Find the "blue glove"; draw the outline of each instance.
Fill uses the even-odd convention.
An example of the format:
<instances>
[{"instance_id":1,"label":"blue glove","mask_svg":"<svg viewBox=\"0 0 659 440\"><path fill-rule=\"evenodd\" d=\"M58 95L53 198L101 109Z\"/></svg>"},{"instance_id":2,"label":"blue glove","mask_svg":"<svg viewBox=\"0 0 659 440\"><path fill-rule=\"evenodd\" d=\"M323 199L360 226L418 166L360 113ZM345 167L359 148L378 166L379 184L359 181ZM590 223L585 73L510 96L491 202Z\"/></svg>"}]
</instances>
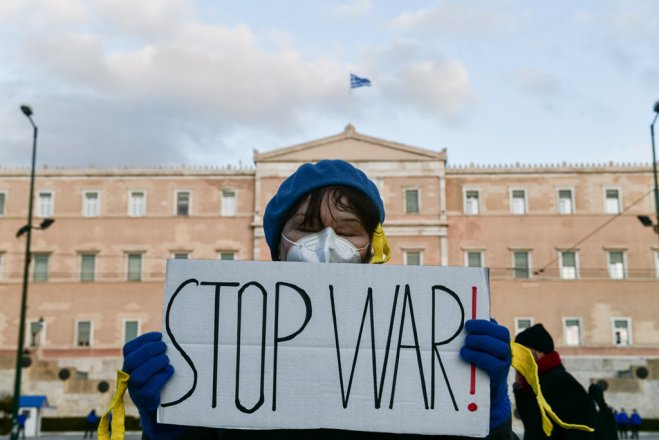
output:
<instances>
[{"instance_id":1,"label":"blue glove","mask_svg":"<svg viewBox=\"0 0 659 440\"><path fill-rule=\"evenodd\" d=\"M511 417L511 404L508 396L507 379L511 364L510 334L507 328L500 325L495 321L479 320L469 320L464 323L467 334L465 342L459 353L466 362L474 364L487 372L490 377L490 429L499 427Z\"/></svg>"},{"instance_id":2,"label":"blue glove","mask_svg":"<svg viewBox=\"0 0 659 440\"><path fill-rule=\"evenodd\" d=\"M158 332L151 332L142 335L126 343L123 349L124 359L122 370L130 375L128 386L129 394L139 411L144 432L152 439L174 439L178 437L185 431L185 427L175 425L159 424L156 420L156 411L160 403L160 393L165 384L172 375L174 371L165 353L167 346L162 340L162 334Z\"/></svg>"}]
</instances>

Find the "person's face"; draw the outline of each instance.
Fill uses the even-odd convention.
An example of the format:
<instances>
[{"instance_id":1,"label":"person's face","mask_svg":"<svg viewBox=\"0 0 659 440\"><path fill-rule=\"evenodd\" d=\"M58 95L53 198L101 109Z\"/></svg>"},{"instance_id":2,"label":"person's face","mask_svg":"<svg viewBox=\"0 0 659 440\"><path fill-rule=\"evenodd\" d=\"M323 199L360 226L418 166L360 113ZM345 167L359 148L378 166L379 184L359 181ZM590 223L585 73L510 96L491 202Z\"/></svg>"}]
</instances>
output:
<instances>
[{"instance_id":1,"label":"person's face","mask_svg":"<svg viewBox=\"0 0 659 440\"><path fill-rule=\"evenodd\" d=\"M303 224L309 201L308 196L289 220L284 224L282 232L290 241L295 242L307 235L316 233L330 226L336 234L349 241L359 250L361 261L365 261L366 257L370 250L368 233L357 216L351 212L341 210L332 202L333 192L326 192L323 197L320 206L320 224ZM284 262L292 244L282 238L279 243L279 259ZM340 200L341 204L349 204L345 197Z\"/></svg>"},{"instance_id":2,"label":"person's face","mask_svg":"<svg viewBox=\"0 0 659 440\"><path fill-rule=\"evenodd\" d=\"M536 361L536 362L543 358L546 355L542 352L534 349L530 349L531 353L532 353L534 358Z\"/></svg>"}]
</instances>

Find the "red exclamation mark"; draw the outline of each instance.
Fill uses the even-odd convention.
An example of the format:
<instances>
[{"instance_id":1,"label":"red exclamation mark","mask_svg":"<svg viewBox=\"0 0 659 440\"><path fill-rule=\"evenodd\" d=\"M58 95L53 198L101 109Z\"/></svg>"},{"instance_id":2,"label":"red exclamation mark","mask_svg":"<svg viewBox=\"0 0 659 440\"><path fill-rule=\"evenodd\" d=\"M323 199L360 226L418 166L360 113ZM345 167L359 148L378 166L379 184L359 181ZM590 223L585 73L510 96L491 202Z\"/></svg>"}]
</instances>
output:
<instances>
[{"instance_id":1,"label":"red exclamation mark","mask_svg":"<svg viewBox=\"0 0 659 440\"><path fill-rule=\"evenodd\" d=\"M476 368L474 364L471 364L471 372L470 391L470 395L474 395L476 390ZM476 319L477 294L477 287L472 285L472 319ZM474 412L479 408L475 402L471 402L467 407L469 411Z\"/></svg>"}]
</instances>

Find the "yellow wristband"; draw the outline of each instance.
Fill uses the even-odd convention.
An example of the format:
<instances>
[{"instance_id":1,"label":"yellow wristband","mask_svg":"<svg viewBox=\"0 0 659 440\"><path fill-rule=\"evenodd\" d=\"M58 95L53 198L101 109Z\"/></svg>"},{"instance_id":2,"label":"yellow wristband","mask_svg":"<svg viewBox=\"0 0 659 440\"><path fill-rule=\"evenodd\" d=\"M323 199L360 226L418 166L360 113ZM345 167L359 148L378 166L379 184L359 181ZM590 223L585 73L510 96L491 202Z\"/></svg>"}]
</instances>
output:
<instances>
[{"instance_id":1,"label":"yellow wristband","mask_svg":"<svg viewBox=\"0 0 659 440\"><path fill-rule=\"evenodd\" d=\"M116 390L108 409L101 418L97 431L99 440L124 440L125 434L125 410L123 397L126 391L130 376L125 372L117 370ZM110 412L112 415L112 429L110 438L109 427Z\"/></svg>"}]
</instances>

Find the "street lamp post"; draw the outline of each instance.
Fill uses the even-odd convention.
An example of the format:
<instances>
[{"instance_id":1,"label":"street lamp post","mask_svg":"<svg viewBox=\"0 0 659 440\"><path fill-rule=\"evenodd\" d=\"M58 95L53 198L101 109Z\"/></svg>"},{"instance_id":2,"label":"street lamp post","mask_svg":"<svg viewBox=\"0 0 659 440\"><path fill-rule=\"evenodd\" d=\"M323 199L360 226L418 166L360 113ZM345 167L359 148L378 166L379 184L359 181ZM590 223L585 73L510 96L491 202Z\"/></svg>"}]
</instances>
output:
<instances>
[{"instance_id":1,"label":"street lamp post","mask_svg":"<svg viewBox=\"0 0 659 440\"><path fill-rule=\"evenodd\" d=\"M653 161L652 159L654 183L654 199L656 222L654 224L650 216L644 215L638 215L637 217L644 226L651 227L657 234L658 242L659 244L659 190L657 166L657 161L655 143L654 126L659 116L659 100L654 105L653 110L655 113L652 123L650 125L650 129Z\"/></svg>"},{"instance_id":2,"label":"street lamp post","mask_svg":"<svg viewBox=\"0 0 659 440\"><path fill-rule=\"evenodd\" d=\"M18 437L18 414L21 389L22 364L25 330L25 323L29 274L31 236L33 215L33 197L35 173L36 151L38 129L31 117L33 113L31 108L25 104L21 108L23 113L28 119L33 127L33 141L30 184L28 210L28 221L27 225L21 228L26 234L26 241L22 293L20 311L20 322L18 332L18 344L16 354L16 363L13 402L12 421L11 440L16 440ZM20 229L17 236L22 234Z\"/></svg>"},{"instance_id":3,"label":"street lamp post","mask_svg":"<svg viewBox=\"0 0 659 440\"><path fill-rule=\"evenodd\" d=\"M659 228L659 189L657 171L657 162L655 146L654 126L659 116L659 100L654 105L653 109L655 113L654 118L650 126L653 160L654 189L655 212L656 216L657 226ZM658 236L659 234L659 229L658 230Z\"/></svg>"}]
</instances>

